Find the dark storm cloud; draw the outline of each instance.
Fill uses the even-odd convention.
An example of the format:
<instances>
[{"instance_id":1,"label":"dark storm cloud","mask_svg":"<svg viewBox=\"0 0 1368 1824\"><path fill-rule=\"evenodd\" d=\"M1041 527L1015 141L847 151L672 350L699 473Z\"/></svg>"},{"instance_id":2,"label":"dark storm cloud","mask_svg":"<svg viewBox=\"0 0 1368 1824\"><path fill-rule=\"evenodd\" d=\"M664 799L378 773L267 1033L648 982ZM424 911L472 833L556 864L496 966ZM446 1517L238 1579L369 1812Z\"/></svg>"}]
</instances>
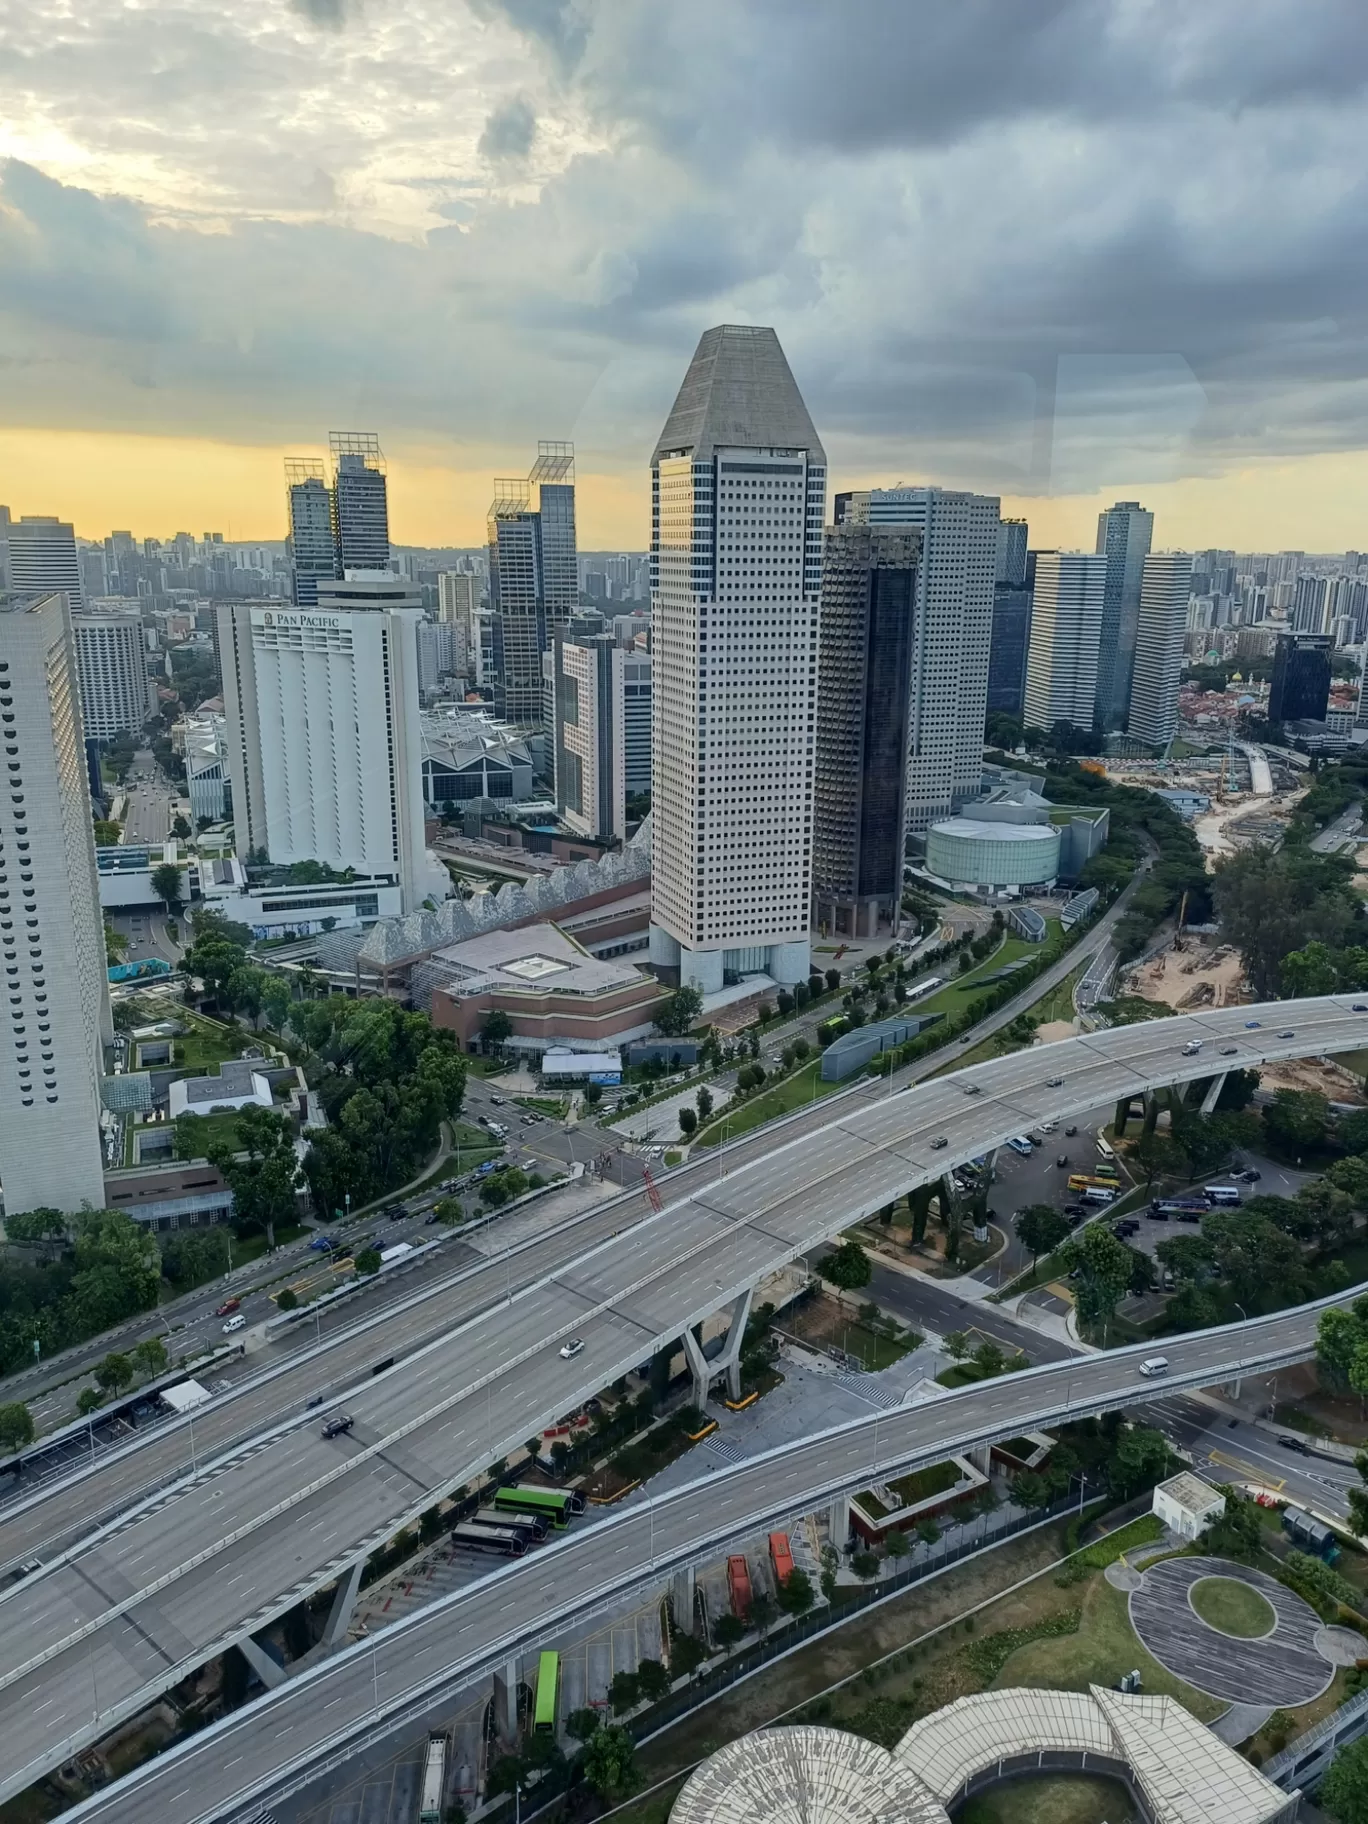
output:
<instances>
[{"instance_id":1,"label":"dark storm cloud","mask_svg":"<svg viewBox=\"0 0 1368 1824\"><path fill-rule=\"evenodd\" d=\"M525 159L530 152L535 137L537 122L534 110L524 97L515 97L490 113L477 147L481 155L492 160Z\"/></svg>"}]
</instances>

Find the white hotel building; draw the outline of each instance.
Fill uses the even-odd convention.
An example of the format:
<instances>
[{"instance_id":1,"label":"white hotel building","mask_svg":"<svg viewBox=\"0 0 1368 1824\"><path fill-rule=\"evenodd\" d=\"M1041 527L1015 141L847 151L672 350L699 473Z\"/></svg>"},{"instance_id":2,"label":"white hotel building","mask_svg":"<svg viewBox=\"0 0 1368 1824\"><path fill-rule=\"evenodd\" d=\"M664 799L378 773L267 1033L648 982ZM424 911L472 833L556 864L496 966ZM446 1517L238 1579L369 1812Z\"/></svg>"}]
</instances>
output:
<instances>
[{"instance_id":1,"label":"white hotel building","mask_svg":"<svg viewBox=\"0 0 1368 1824\"><path fill-rule=\"evenodd\" d=\"M1099 662L1108 562L1107 556L1074 552L1042 551L1035 554L1035 579L1024 700L1024 724L1048 731L1060 720L1082 730L1092 730L1098 689Z\"/></svg>"},{"instance_id":2,"label":"white hotel building","mask_svg":"<svg viewBox=\"0 0 1368 1824\"><path fill-rule=\"evenodd\" d=\"M704 333L653 456L653 857L650 959L663 976L714 994L732 977L761 972L784 984L807 978L809 966L817 643L826 483L825 455L773 329L726 324Z\"/></svg>"},{"instance_id":3,"label":"white hotel building","mask_svg":"<svg viewBox=\"0 0 1368 1824\"><path fill-rule=\"evenodd\" d=\"M336 869L393 880L402 890L404 913L418 909L428 890L424 837L416 637L421 610L413 595L393 575L358 572L336 582L319 581L319 607L307 610L247 603L224 604L218 609L229 766L238 854L264 851L274 865L315 860Z\"/></svg>"}]
</instances>

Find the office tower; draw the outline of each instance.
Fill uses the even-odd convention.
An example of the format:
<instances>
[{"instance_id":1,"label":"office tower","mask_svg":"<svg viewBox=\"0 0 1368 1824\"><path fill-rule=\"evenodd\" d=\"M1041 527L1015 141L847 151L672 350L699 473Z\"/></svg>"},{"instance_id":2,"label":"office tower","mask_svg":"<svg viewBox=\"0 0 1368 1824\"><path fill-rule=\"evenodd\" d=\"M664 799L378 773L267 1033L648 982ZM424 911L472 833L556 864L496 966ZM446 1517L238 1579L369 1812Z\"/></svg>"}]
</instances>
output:
<instances>
[{"instance_id":1,"label":"office tower","mask_svg":"<svg viewBox=\"0 0 1368 1824\"><path fill-rule=\"evenodd\" d=\"M1023 723L1048 731L1060 720L1087 731L1093 728L1098 685L1099 652L1109 561L1107 556L1074 552L1043 551L1035 553L1032 619L1024 698Z\"/></svg>"},{"instance_id":2,"label":"office tower","mask_svg":"<svg viewBox=\"0 0 1368 1824\"><path fill-rule=\"evenodd\" d=\"M1268 721L1279 724L1299 720L1323 721L1326 715L1331 679L1331 637L1327 634L1292 632L1278 635L1275 646L1268 709Z\"/></svg>"},{"instance_id":3,"label":"office tower","mask_svg":"<svg viewBox=\"0 0 1368 1824\"><path fill-rule=\"evenodd\" d=\"M333 500L322 461L287 457L285 464L288 523L287 549L292 570L292 598L297 607L308 608L316 605L318 580L334 578L339 572L333 522Z\"/></svg>"},{"instance_id":4,"label":"office tower","mask_svg":"<svg viewBox=\"0 0 1368 1824\"><path fill-rule=\"evenodd\" d=\"M626 840L626 797L650 790L651 664L649 657L623 649L611 633L592 630L577 617L567 627L555 629L550 661L553 696L554 780L558 810L574 832L602 839Z\"/></svg>"},{"instance_id":5,"label":"office tower","mask_svg":"<svg viewBox=\"0 0 1368 1824\"><path fill-rule=\"evenodd\" d=\"M443 680L450 678L456 671L456 629L450 624L420 620L416 630L416 644L419 693L425 699L440 692Z\"/></svg>"},{"instance_id":6,"label":"office tower","mask_svg":"<svg viewBox=\"0 0 1368 1824\"><path fill-rule=\"evenodd\" d=\"M309 860L394 880L402 889L404 912L417 910L426 892L416 636L421 611L407 586L387 572L321 584L317 609L306 611L243 603L221 604L218 609L228 758L238 852L264 851L276 865Z\"/></svg>"},{"instance_id":7,"label":"office tower","mask_svg":"<svg viewBox=\"0 0 1368 1824\"><path fill-rule=\"evenodd\" d=\"M1292 632L1318 634L1326 630L1327 579L1308 574L1297 577L1290 622Z\"/></svg>"},{"instance_id":8,"label":"office tower","mask_svg":"<svg viewBox=\"0 0 1368 1824\"><path fill-rule=\"evenodd\" d=\"M1144 561L1136 642L1128 733L1155 748L1167 748L1176 729L1178 700L1192 562L1190 553L1149 554Z\"/></svg>"},{"instance_id":9,"label":"office tower","mask_svg":"<svg viewBox=\"0 0 1368 1824\"><path fill-rule=\"evenodd\" d=\"M1028 536L1028 522L1020 518L1001 520L998 529L995 579L997 584L1017 588L1024 586L1026 579Z\"/></svg>"},{"instance_id":10,"label":"office tower","mask_svg":"<svg viewBox=\"0 0 1368 1824\"><path fill-rule=\"evenodd\" d=\"M0 957L5 971L5 1017L0 1022L0 1185L8 1214L48 1205L67 1211L105 1206L99 1127L103 1049L112 1036L88 786L69 607L62 591L36 597L15 595L0 611L0 739L6 767L0 801Z\"/></svg>"},{"instance_id":11,"label":"office tower","mask_svg":"<svg viewBox=\"0 0 1368 1824\"><path fill-rule=\"evenodd\" d=\"M454 669L458 675L469 677L474 669L472 653L475 618L480 598L480 578L467 572L444 571L438 574L438 620L454 629L455 641Z\"/></svg>"},{"instance_id":12,"label":"office tower","mask_svg":"<svg viewBox=\"0 0 1368 1824\"><path fill-rule=\"evenodd\" d=\"M538 458L528 478L496 479L488 519L490 609L501 619L503 671L494 688L497 714L514 724L543 725L547 718L542 662L556 628L567 624L579 606L575 519L574 451L571 443L543 441L538 444ZM532 505L533 489L537 491L537 506Z\"/></svg>"},{"instance_id":13,"label":"office tower","mask_svg":"<svg viewBox=\"0 0 1368 1824\"><path fill-rule=\"evenodd\" d=\"M75 614L72 626L83 725L86 737L106 742L120 733L141 731L151 708L142 615L135 609Z\"/></svg>"},{"instance_id":14,"label":"office tower","mask_svg":"<svg viewBox=\"0 0 1368 1824\"><path fill-rule=\"evenodd\" d=\"M1107 579L1100 640L1095 726L1102 730L1126 726L1133 680L1143 567L1153 539L1153 514L1132 501L1122 501L1099 515L1095 552L1107 558Z\"/></svg>"},{"instance_id":15,"label":"office tower","mask_svg":"<svg viewBox=\"0 0 1368 1824\"><path fill-rule=\"evenodd\" d=\"M77 612L84 604L85 598L80 564L72 526L52 516L24 516L8 525L10 590L19 597L59 590L67 594L70 609Z\"/></svg>"},{"instance_id":16,"label":"office tower","mask_svg":"<svg viewBox=\"0 0 1368 1824\"><path fill-rule=\"evenodd\" d=\"M371 432L333 432L328 435L333 466L332 517L336 561L335 574L342 577L349 570L376 570L388 567L390 555L386 470L377 435Z\"/></svg>"},{"instance_id":17,"label":"office tower","mask_svg":"<svg viewBox=\"0 0 1368 1824\"><path fill-rule=\"evenodd\" d=\"M995 582L986 702L987 714L1002 713L1018 717L1022 713L1032 614L1032 589L1028 583L1017 584Z\"/></svg>"},{"instance_id":18,"label":"office tower","mask_svg":"<svg viewBox=\"0 0 1368 1824\"><path fill-rule=\"evenodd\" d=\"M12 525L12 516L8 507L0 504L0 600L9 592L9 538Z\"/></svg>"},{"instance_id":19,"label":"office tower","mask_svg":"<svg viewBox=\"0 0 1368 1824\"><path fill-rule=\"evenodd\" d=\"M912 669L907 801L908 830L922 831L980 793L999 525L999 498L931 487L901 487L837 497L837 523L866 523L920 531L922 538Z\"/></svg>"},{"instance_id":20,"label":"office tower","mask_svg":"<svg viewBox=\"0 0 1368 1824\"><path fill-rule=\"evenodd\" d=\"M816 657L826 473L825 455L773 328L725 325L704 332L652 456L653 817L651 962L662 975L713 993L745 973L765 972L779 982L797 982L808 975Z\"/></svg>"},{"instance_id":21,"label":"office tower","mask_svg":"<svg viewBox=\"0 0 1368 1824\"><path fill-rule=\"evenodd\" d=\"M827 532L820 603L813 833L813 908L817 927L850 936L877 936L881 913L896 927L902 884L906 813L907 759L920 535L849 522Z\"/></svg>"}]
</instances>

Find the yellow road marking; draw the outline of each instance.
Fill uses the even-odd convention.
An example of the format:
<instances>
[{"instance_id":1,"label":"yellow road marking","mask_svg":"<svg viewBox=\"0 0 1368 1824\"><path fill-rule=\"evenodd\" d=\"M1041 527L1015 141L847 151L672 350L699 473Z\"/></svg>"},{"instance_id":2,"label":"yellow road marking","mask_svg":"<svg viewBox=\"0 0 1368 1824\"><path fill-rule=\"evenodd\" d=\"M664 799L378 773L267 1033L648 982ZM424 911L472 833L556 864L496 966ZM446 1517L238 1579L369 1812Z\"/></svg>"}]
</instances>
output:
<instances>
[{"instance_id":1,"label":"yellow road marking","mask_svg":"<svg viewBox=\"0 0 1368 1824\"><path fill-rule=\"evenodd\" d=\"M1264 1486L1278 1492L1286 1487L1285 1479L1271 1476L1265 1470L1216 1450L1212 1450L1209 1455L1211 1461L1227 1468L1238 1471Z\"/></svg>"}]
</instances>

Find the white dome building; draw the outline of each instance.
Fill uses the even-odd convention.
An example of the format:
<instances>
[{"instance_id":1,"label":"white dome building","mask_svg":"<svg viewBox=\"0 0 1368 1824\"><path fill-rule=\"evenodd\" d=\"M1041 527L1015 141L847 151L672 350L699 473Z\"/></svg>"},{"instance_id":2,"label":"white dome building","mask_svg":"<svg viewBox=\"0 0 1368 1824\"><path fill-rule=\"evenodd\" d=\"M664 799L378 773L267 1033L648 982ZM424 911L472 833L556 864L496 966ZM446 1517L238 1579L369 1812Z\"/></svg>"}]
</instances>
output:
<instances>
[{"instance_id":1,"label":"white dome building","mask_svg":"<svg viewBox=\"0 0 1368 1824\"><path fill-rule=\"evenodd\" d=\"M1017 823L958 817L932 825L926 836L926 870L951 885L983 890L1017 889L1053 884L1059 873L1061 837L1058 827L1048 823Z\"/></svg>"}]
</instances>

